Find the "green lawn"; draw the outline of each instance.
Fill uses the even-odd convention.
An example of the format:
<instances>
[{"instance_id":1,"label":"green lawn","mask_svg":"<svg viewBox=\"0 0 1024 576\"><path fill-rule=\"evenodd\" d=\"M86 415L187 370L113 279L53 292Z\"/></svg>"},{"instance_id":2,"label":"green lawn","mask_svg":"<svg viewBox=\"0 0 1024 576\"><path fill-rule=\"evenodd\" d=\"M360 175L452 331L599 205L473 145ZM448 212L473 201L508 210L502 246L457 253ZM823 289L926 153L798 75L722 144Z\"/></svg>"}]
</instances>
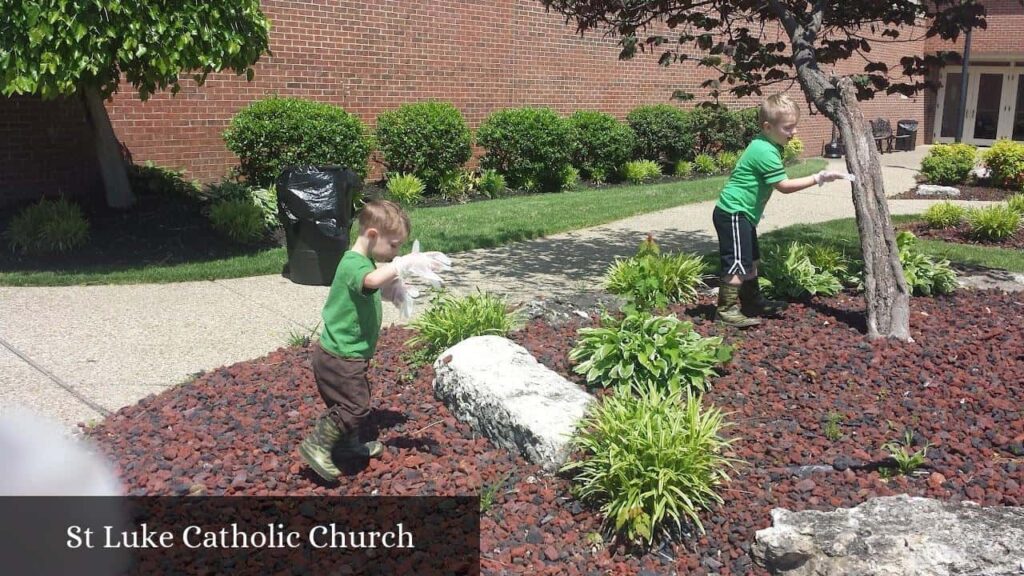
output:
<instances>
[{"instance_id":1,"label":"green lawn","mask_svg":"<svg viewBox=\"0 0 1024 576\"><path fill-rule=\"evenodd\" d=\"M714 199L725 181L724 176L705 179L653 185L586 188L570 192L506 198L454 206L411 209L409 213L413 230L412 238L420 240L424 250L436 250L448 253L499 246L515 242L598 225L636 215ZM226 259L165 266L151 266L134 268L69 270L60 272L0 272L0 285L47 286L100 284L161 283L232 278L281 273L287 255L282 247L253 254ZM824 159L812 159L791 167L788 171L794 177L809 175L825 167Z\"/></svg>"},{"instance_id":2,"label":"green lawn","mask_svg":"<svg viewBox=\"0 0 1024 576\"><path fill-rule=\"evenodd\" d=\"M918 238L916 246L920 251L933 256L947 259L952 262L1007 270L1015 272L1024 272L1024 251L1009 249L949 243ZM859 237L854 219L843 219L812 225L795 225L764 234L761 238L767 242L785 243L795 241L817 244L827 244L845 251L849 255L860 255ZM894 223L904 223L914 221L916 216L893 216Z\"/></svg>"}]
</instances>

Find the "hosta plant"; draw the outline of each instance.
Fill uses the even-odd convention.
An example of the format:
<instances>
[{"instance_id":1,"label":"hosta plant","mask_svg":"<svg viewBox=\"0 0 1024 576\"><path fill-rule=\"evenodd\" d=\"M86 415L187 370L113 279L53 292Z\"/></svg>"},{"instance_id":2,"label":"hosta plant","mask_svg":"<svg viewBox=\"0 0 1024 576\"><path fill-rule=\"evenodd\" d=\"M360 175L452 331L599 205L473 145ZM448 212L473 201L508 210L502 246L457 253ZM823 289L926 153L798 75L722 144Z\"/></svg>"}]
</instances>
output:
<instances>
[{"instance_id":1,"label":"hosta plant","mask_svg":"<svg viewBox=\"0 0 1024 576\"><path fill-rule=\"evenodd\" d=\"M668 393L658 389L647 389L636 395L618 394L607 397L583 419L570 444L583 456L564 465L563 471L574 473L573 491L582 501L599 504L607 530L616 532L635 542L651 545L657 537L677 535L687 521L703 531L699 513L723 502L719 493L736 462L724 455L732 441L721 438L720 432L728 426L722 413L715 407L703 407L699 395Z\"/></svg>"},{"instance_id":2,"label":"hosta plant","mask_svg":"<svg viewBox=\"0 0 1024 576\"><path fill-rule=\"evenodd\" d=\"M951 268L948 260L942 260L936 261L915 249L916 237L910 231L901 231L897 236L900 260L904 271L904 277L909 287L915 295L928 296L943 294L949 294L955 291L957 286L956 274Z\"/></svg>"},{"instance_id":3,"label":"hosta plant","mask_svg":"<svg viewBox=\"0 0 1024 576\"><path fill-rule=\"evenodd\" d=\"M605 315L600 326L579 329L579 341L570 353L570 360L576 364L574 371L585 376L587 384L626 390L640 391L652 386L672 391L690 389L704 391L710 387L709 381L718 367L732 358L732 348L724 344L721 337L704 337L694 331L692 323L681 321L674 316L654 316L644 313L636 313L617 321Z\"/></svg>"},{"instance_id":4,"label":"hosta plant","mask_svg":"<svg viewBox=\"0 0 1024 576\"><path fill-rule=\"evenodd\" d=\"M784 248L772 247L768 249L762 263L760 281L762 287L776 296L786 298L803 298L815 295L833 296L842 290L842 282L847 270L846 265L830 253L803 243L793 242Z\"/></svg>"}]
</instances>

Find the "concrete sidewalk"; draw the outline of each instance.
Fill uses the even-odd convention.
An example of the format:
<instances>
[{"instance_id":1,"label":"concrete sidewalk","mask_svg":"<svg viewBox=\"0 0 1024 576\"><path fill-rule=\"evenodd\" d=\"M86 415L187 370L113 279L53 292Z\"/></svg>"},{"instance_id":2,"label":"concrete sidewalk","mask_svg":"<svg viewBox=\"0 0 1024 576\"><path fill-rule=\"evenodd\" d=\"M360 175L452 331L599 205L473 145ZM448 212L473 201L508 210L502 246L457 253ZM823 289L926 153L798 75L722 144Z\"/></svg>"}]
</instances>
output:
<instances>
[{"instance_id":1,"label":"concrete sidewalk","mask_svg":"<svg viewBox=\"0 0 1024 576\"><path fill-rule=\"evenodd\" d=\"M94 419L186 380L198 372L258 357L287 344L290 332L311 332L318 323L328 287L299 286L277 275L238 279L174 284L40 288L0 288L0 408L19 402L69 425ZM712 201L643 215L592 228L498 248L454 254L449 286L458 294L480 289L503 294L514 302L599 288L600 278L614 257L631 255L645 235L651 232L665 250L699 252L716 250L715 233L711 223ZM848 183L842 181L790 195L774 194L758 232L765 232L796 223L812 223L854 216ZM887 191L894 195L912 188L914 175L926 150L883 155ZM892 200L889 205L894 215L924 211L932 201ZM385 303L385 325L398 321L394 308ZM831 161L833 168L846 171L844 161Z\"/></svg>"}]
</instances>

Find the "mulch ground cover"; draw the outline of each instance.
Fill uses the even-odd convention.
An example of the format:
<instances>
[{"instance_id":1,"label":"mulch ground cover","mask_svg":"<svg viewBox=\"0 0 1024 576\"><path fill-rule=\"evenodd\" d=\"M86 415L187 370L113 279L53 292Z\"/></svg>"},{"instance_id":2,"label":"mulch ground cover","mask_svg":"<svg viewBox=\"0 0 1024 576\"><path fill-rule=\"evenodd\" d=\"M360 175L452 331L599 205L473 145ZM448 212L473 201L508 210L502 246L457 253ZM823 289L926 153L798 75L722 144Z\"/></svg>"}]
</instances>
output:
<instances>
[{"instance_id":1,"label":"mulch ground cover","mask_svg":"<svg viewBox=\"0 0 1024 576\"><path fill-rule=\"evenodd\" d=\"M731 414L732 455L743 461L722 493L725 503L701 515L707 532L643 553L594 537L602 528L595 506L573 499L568 478L547 474L472 432L432 396L430 367L415 372L403 361L403 343L412 333L399 327L384 330L370 374L376 404L363 438L377 436L390 446L382 461L347 464L339 485L322 485L297 457L295 449L321 409L309 364L310 348L283 348L261 358L214 370L193 381L125 408L86 432L116 464L130 494L327 495L459 495L494 492L493 504L482 514L480 547L483 574L764 574L748 557L755 531L769 526L771 508L828 510L857 505L872 497L902 493L952 500L970 499L983 505L1024 506L1024 295L993 291L961 292L949 297L911 299L913 344L865 340L862 297L846 294L792 305L782 316L746 333L720 327L703 319L713 304L708 296L695 306L673 309L705 335L724 335L737 352L704 399ZM567 358L578 328L590 322L582 319L557 324L536 320L511 336L550 368L579 383ZM879 469L888 455L881 445L901 438L912 429L916 451L930 441L927 464L920 475L885 478ZM827 437L825 430L829 418L838 424Z\"/></svg>"},{"instance_id":2,"label":"mulch ground cover","mask_svg":"<svg viewBox=\"0 0 1024 576\"><path fill-rule=\"evenodd\" d=\"M930 228L926 223L919 222L897 227L900 230L908 230L920 238L956 243L1011 249L1024 249L1024 227L1020 228L1011 236L1000 241L983 240L972 236L968 225L964 224L951 228L939 229Z\"/></svg>"},{"instance_id":3,"label":"mulch ground cover","mask_svg":"<svg viewBox=\"0 0 1024 576\"><path fill-rule=\"evenodd\" d=\"M894 196L895 199L956 200L987 201L1004 201L1021 191L1017 191L982 185L958 185L953 186L961 191L959 196L951 197L931 195L922 195L917 192L917 187Z\"/></svg>"}]
</instances>

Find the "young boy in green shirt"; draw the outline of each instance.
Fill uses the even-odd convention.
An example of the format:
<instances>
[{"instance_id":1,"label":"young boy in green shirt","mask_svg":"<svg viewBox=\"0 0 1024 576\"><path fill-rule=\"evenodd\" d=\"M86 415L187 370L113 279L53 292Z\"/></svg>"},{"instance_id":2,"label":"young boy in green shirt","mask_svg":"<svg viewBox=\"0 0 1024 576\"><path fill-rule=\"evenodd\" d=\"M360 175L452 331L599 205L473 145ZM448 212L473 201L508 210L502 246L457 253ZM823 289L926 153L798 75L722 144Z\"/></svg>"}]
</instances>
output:
<instances>
[{"instance_id":1,"label":"young boy in green shirt","mask_svg":"<svg viewBox=\"0 0 1024 576\"><path fill-rule=\"evenodd\" d=\"M436 285L442 281L437 272L450 269L450 260L440 252L419 253L418 244L409 255L397 256L410 233L409 219L397 204L387 201L374 201L367 204L359 213L359 237L341 259L322 313L323 327L319 342L313 353L312 366L318 390L328 409L299 447L300 456L317 474L331 482L341 473L331 459L332 449L339 445L345 455L361 457L379 457L385 448L379 441L361 442L358 436L359 423L369 415L371 396L367 375L369 359L374 355L382 321L382 296L397 306L405 317L409 317L414 290L404 285L403 278L413 275L428 279ZM376 262L387 263L377 267Z\"/></svg>"},{"instance_id":2,"label":"young boy in green shirt","mask_svg":"<svg viewBox=\"0 0 1024 576\"><path fill-rule=\"evenodd\" d=\"M762 216L765 205L775 190L788 194L849 176L833 171L825 170L803 178L787 178L783 163L783 148L795 134L800 115L798 105L786 95L777 94L767 98L760 107L759 117L762 133L753 139L739 159L715 206L713 220L718 237L720 250L721 280L716 314L719 321L728 325L743 328L759 324L760 320L750 316L778 314L787 304L765 298L760 291L758 281L759 250L756 227Z\"/></svg>"}]
</instances>

